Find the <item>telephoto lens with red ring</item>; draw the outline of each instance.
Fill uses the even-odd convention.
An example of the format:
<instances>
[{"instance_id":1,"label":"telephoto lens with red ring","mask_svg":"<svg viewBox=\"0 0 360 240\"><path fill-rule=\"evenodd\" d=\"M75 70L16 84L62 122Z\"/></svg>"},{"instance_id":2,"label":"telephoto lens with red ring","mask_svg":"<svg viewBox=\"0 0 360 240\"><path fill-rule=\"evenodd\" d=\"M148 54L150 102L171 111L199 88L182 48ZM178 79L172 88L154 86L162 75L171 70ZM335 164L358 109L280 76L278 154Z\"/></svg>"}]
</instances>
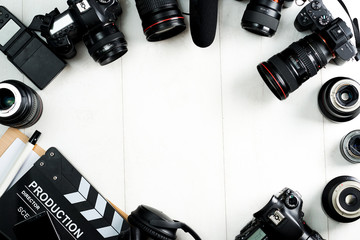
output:
<instances>
[{"instance_id":1,"label":"telephoto lens with red ring","mask_svg":"<svg viewBox=\"0 0 360 240\"><path fill-rule=\"evenodd\" d=\"M186 29L184 19L178 6L177 0L136 0L136 6L140 17L142 21L143 30L147 40L151 42L164 40L172 37L180 33Z\"/></svg>"},{"instance_id":2,"label":"telephoto lens with red ring","mask_svg":"<svg viewBox=\"0 0 360 240\"><path fill-rule=\"evenodd\" d=\"M8 80L0 83L0 123L7 126L17 128L24 128L29 127L33 125L38 121L42 114L43 109L43 105L42 101L40 97L34 90L23 83L19 81L13 80Z\"/></svg>"},{"instance_id":3,"label":"telephoto lens with red ring","mask_svg":"<svg viewBox=\"0 0 360 240\"><path fill-rule=\"evenodd\" d=\"M319 70L323 68L326 64L332 60L339 66L357 55L356 48L352 45L350 40L353 36L352 32L342 19L337 18L320 31L307 36L292 44L283 51L275 55L265 62L260 63L257 67L259 73L267 85L277 98L281 100L286 99L290 93L294 91L310 78L316 75ZM334 38L331 34L335 32L338 34L338 38Z\"/></svg>"}]
</instances>

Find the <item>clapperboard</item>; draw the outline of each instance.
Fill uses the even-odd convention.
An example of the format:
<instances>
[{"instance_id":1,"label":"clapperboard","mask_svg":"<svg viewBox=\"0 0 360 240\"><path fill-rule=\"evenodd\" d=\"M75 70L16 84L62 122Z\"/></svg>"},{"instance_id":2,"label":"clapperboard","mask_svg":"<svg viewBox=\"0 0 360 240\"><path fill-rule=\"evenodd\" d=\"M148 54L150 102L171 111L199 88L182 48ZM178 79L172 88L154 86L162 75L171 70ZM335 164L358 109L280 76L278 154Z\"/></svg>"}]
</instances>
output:
<instances>
[{"instance_id":1,"label":"clapperboard","mask_svg":"<svg viewBox=\"0 0 360 240\"><path fill-rule=\"evenodd\" d=\"M130 231L128 223L111 205L62 155L56 148L50 148L19 181L0 198L0 230L12 239L16 239L13 229L15 225L41 213L47 212L51 219L56 230L59 235L61 240L128 240L129 231ZM41 231L41 227L33 230L35 231Z\"/></svg>"}]
</instances>

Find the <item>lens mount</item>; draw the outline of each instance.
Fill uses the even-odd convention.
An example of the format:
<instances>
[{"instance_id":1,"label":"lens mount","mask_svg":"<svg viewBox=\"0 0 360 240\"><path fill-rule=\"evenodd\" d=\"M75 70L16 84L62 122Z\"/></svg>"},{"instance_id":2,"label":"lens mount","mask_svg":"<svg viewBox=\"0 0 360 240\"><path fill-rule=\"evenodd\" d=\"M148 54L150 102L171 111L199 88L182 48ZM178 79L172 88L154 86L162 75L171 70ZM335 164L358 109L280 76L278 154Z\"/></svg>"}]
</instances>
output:
<instances>
[{"instance_id":1,"label":"lens mount","mask_svg":"<svg viewBox=\"0 0 360 240\"><path fill-rule=\"evenodd\" d=\"M343 137L340 143L340 150L343 157L348 161L352 163L360 163L360 130L353 130Z\"/></svg>"},{"instance_id":2,"label":"lens mount","mask_svg":"<svg viewBox=\"0 0 360 240\"><path fill-rule=\"evenodd\" d=\"M348 176L340 176L330 181L325 187L322 194L322 205L324 210L328 216L337 221L346 223L355 221L360 218L360 182L356 178Z\"/></svg>"},{"instance_id":3,"label":"lens mount","mask_svg":"<svg viewBox=\"0 0 360 240\"><path fill-rule=\"evenodd\" d=\"M321 111L324 116L331 120L338 122L344 122L349 121L355 118L360 112L360 103L359 99L360 93L360 84L354 80L349 78L342 77L339 77L328 80L322 87L319 92L318 99L318 104Z\"/></svg>"},{"instance_id":4,"label":"lens mount","mask_svg":"<svg viewBox=\"0 0 360 240\"><path fill-rule=\"evenodd\" d=\"M95 61L100 63L100 65L105 65L110 63L116 60L122 56L128 51L127 47L127 43L124 36L115 25L115 23L109 23L98 27L94 29L84 36L83 40L88 49L89 53Z\"/></svg>"}]
</instances>

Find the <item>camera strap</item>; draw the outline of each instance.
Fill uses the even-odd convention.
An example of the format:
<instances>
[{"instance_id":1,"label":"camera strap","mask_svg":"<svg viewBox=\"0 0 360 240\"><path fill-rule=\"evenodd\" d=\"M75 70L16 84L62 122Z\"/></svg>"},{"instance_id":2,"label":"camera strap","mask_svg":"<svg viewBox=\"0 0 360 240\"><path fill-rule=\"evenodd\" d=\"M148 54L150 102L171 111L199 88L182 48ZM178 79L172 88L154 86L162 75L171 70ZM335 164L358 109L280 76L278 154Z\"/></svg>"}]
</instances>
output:
<instances>
[{"instance_id":1,"label":"camera strap","mask_svg":"<svg viewBox=\"0 0 360 240\"><path fill-rule=\"evenodd\" d=\"M355 57L355 60L358 61L360 60L360 39L359 26L358 19L356 18L352 19L348 10L345 4L342 0L338 0L338 1L345 11L349 17L352 25L355 41L356 47L358 52L357 53Z\"/></svg>"}]
</instances>

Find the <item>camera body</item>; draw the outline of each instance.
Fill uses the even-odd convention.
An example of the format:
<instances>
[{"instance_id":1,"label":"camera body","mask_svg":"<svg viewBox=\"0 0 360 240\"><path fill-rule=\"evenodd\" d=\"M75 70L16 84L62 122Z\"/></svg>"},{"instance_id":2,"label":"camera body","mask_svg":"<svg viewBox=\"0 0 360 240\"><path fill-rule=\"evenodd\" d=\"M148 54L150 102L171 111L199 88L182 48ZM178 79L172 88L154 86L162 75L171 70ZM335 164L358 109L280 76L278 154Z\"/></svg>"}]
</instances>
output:
<instances>
[{"instance_id":1,"label":"camera body","mask_svg":"<svg viewBox=\"0 0 360 240\"><path fill-rule=\"evenodd\" d=\"M304 214L302 211L303 202L301 198L300 194L288 188L284 188L281 192L273 196L269 202L259 211L254 214L254 218L241 230L239 235L234 239L237 240L255 239L268 240L323 240L323 238L315 231L308 226L303 219Z\"/></svg>"},{"instance_id":2,"label":"camera body","mask_svg":"<svg viewBox=\"0 0 360 240\"><path fill-rule=\"evenodd\" d=\"M45 37L49 45L56 53L64 58L73 58L76 54L75 44L83 40L88 49L90 55L102 65L108 64L120 57L127 52L127 44L123 35L115 25L115 22L122 12L120 4L117 0L67 0L69 8L61 14L57 8L48 14L36 16L30 26L33 30L41 31L43 37Z\"/></svg>"},{"instance_id":3,"label":"camera body","mask_svg":"<svg viewBox=\"0 0 360 240\"><path fill-rule=\"evenodd\" d=\"M321 0L317 0L311 2L304 7L299 13L296 18L294 24L296 29L301 32L303 31L310 30L316 33L318 33L325 43L330 50L333 56L333 60L337 65L341 65L347 61L348 61L357 55L357 51L355 46L349 41L353 36L352 31L341 18L333 19L332 15L326 7Z\"/></svg>"},{"instance_id":4,"label":"camera body","mask_svg":"<svg viewBox=\"0 0 360 240\"><path fill-rule=\"evenodd\" d=\"M270 37L274 35L277 30L281 16L280 12L283 7L286 8L290 7L293 4L294 0L251 0L247 6L241 21L241 26L245 29L256 34L263 36Z\"/></svg>"}]
</instances>

